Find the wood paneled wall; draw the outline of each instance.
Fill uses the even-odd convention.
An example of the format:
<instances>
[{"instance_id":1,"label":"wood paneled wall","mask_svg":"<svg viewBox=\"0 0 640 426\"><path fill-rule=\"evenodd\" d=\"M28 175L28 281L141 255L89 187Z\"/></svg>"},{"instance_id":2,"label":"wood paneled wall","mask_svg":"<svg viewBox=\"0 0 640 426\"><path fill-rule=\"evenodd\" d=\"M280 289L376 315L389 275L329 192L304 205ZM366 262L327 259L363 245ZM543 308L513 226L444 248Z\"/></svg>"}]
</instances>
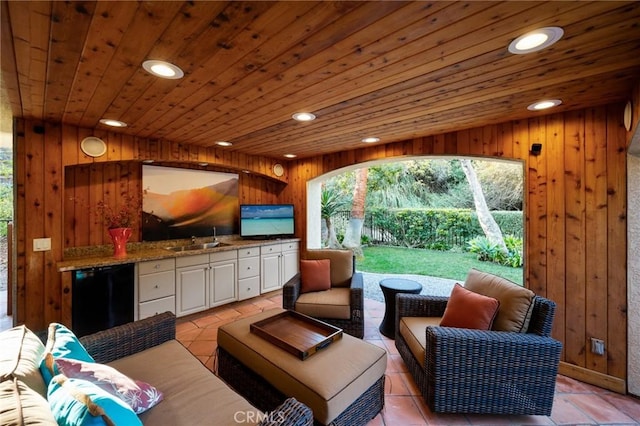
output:
<instances>
[{"instance_id":1,"label":"wood paneled wall","mask_svg":"<svg viewBox=\"0 0 640 426\"><path fill-rule=\"evenodd\" d=\"M139 183L138 162L143 159L188 163L205 161L218 167L251 171L240 182L240 202L293 202L297 208L296 234L304 239L306 232L306 181L339 168L381 159L439 155L480 156L524 160L526 173L526 250L525 285L537 293L549 297L559 305L552 335L563 343L563 361L582 369L622 380L626 377L626 148L628 135L622 124L623 104L595 108L488 126L293 161L287 164L285 178L280 181L269 175L274 160L237 154L217 149L197 149L172 142L148 140L86 129L20 120L16 122L16 174L17 302L16 321L41 330L48 322L60 320L61 293L69 290L61 282L55 263L62 259L63 247L104 241L104 232L87 217L87 223L67 223L64 211L70 205L64 194L86 180L89 193L95 190L96 197ZM108 153L99 159L86 158L77 147L82 138L92 134L108 141ZM591 336L606 340L606 358L590 355L588 342ZM33 253L31 239L47 236L52 238L52 251ZM542 152L538 157L528 154L532 142L542 142ZM95 170L95 187L90 184Z\"/></svg>"},{"instance_id":2,"label":"wood paneled wall","mask_svg":"<svg viewBox=\"0 0 640 426\"><path fill-rule=\"evenodd\" d=\"M185 146L174 142L138 138L111 132L26 120L15 120L15 164L16 210L15 231L17 248L16 275L16 308L13 320L37 330L44 329L49 322L62 320L62 305L67 299L62 296L70 291L68 279L63 282L55 264L63 259L64 248L109 244L109 238L100 218L95 215L95 204L101 200L117 206L122 193L141 194L141 160L154 160L154 164L165 164L182 167L201 168L198 163L208 163L207 170L232 171L239 173L239 202L244 203L275 203L285 185L287 174L280 178L273 176L271 170L276 161L265 157L244 155L217 148L201 148ZM98 136L108 144L107 154L97 158L87 157L79 148L83 138L91 135ZM52 239L52 250L43 252L33 252L32 239L47 237ZM139 225L135 225L133 241L140 241Z\"/></svg>"},{"instance_id":3,"label":"wood paneled wall","mask_svg":"<svg viewBox=\"0 0 640 426\"><path fill-rule=\"evenodd\" d=\"M336 169L382 159L416 156L477 156L524 160L526 177L525 205L526 229L525 285L538 294L548 297L557 303L557 312L552 335L563 343L563 361L574 366L624 380L626 375L626 144L628 137L622 122L624 104L596 108L540 117L524 121L516 121L395 143L374 146L318 157L294 161L289 166L290 182L282 197L295 204L298 217L306 218L306 181ZM590 337L604 339L607 349L606 356L594 356L590 351ZM537 156L528 153L533 142L540 142L543 146L541 154ZM304 239L306 233L305 220L297 220L296 233Z\"/></svg>"}]
</instances>

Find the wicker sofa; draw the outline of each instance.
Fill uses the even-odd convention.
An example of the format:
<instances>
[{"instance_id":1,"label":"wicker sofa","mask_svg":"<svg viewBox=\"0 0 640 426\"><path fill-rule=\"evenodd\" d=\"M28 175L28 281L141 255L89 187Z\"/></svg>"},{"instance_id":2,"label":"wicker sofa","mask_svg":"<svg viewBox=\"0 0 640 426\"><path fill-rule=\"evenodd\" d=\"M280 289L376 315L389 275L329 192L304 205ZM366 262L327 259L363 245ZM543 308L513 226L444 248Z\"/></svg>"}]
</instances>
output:
<instances>
[{"instance_id":1,"label":"wicker sofa","mask_svg":"<svg viewBox=\"0 0 640 426\"><path fill-rule=\"evenodd\" d=\"M139 419L145 424L193 425L198 424L247 424L303 426L313 424L313 414L308 407L292 398L288 399L279 407L268 413L262 413L210 371L175 339L176 321L173 313L165 313L82 337L80 341L97 363L106 364L131 377L151 384L163 392L165 398L157 405L139 415ZM4 345L0 342L3 349L2 364L2 388L0 392L0 411L3 415L15 415L18 420L7 424L56 424L50 413L42 412L50 408L44 395L40 396L29 388L37 374L25 374L24 364L7 359ZM19 358L26 352L33 352L29 347L21 353L17 352ZM28 400L23 401L22 396L29 396ZM48 413L51 421L45 421ZM31 414L30 410L40 410ZM14 369L7 372L7 367Z\"/></svg>"}]
</instances>

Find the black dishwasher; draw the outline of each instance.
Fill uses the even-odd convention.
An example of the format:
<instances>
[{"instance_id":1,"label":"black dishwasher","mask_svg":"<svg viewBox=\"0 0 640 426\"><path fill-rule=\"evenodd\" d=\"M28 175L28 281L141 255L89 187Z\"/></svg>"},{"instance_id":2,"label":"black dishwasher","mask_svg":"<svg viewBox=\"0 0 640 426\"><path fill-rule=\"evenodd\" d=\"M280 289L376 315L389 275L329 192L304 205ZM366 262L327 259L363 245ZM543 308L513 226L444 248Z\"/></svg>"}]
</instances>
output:
<instances>
[{"instance_id":1,"label":"black dishwasher","mask_svg":"<svg viewBox=\"0 0 640 426\"><path fill-rule=\"evenodd\" d=\"M117 265L77 270L73 273L72 290L72 331L79 337L133 321L134 317L134 264Z\"/></svg>"}]
</instances>

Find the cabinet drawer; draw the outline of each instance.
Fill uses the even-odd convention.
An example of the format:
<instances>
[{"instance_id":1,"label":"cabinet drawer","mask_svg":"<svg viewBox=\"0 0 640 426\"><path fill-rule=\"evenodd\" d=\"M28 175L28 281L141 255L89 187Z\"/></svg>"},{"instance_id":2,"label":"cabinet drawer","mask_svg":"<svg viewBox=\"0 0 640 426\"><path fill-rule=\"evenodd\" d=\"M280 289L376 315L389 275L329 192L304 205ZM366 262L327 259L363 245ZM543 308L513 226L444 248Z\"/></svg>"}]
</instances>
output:
<instances>
[{"instance_id":1,"label":"cabinet drawer","mask_svg":"<svg viewBox=\"0 0 640 426\"><path fill-rule=\"evenodd\" d=\"M258 296L260 293L260 285L259 276L238 280L238 299L242 300Z\"/></svg>"},{"instance_id":2,"label":"cabinet drawer","mask_svg":"<svg viewBox=\"0 0 640 426\"><path fill-rule=\"evenodd\" d=\"M209 263L209 254L205 253L205 254L194 255L181 257L176 258L176 267L192 266L196 265L207 264Z\"/></svg>"},{"instance_id":3,"label":"cabinet drawer","mask_svg":"<svg viewBox=\"0 0 640 426\"><path fill-rule=\"evenodd\" d=\"M227 250L229 251L224 251L213 253L210 254L210 262L216 262L230 260L236 260L238 255L237 250Z\"/></svg>"},{"instance_id":4,"label":"cabinet drawer","mask_svg":"<svg viewBox=\"0 0 640 426\"><path fill-rule=\"evenodd\" d=\"M288 243L282 243L282 251L291 251L298 250L299 246L299 243L297 242L292 242Z\"/></svg>"},{"instance_id":5,"label":"cabinet drawer","mask_svg":"<svg viewBox=\"0 0 640 426\"><path fill-rule=\"evenodd\" d=\"M280 253L282 249L280 244L272 244L268 245L262 246L260 251L261 255L269 254L274 253Z\"/></svg>"},{"instance_id":6,"label":"cabinet drawer","mask_svg":"<svg viewBox=\"0 0 640 426\"><path fill-rule=\"evenodd\" d=\"M172 257L171 259L164 259L151 261L139 262L138 267L139 275L141 275L166 271L173 271L175 267L175 261Z\"/></svg>"},{"instance_id":7,"label":"cabinet drawer","mask_svg":"<svg viewBox=\"0 0 640 426\"><path fill-rule=\"evenodd\" d=\"M142 303L139 303L139 319L143 319L164 312L169 311L175 314L175 298L176 297L173 296Z\"/></svg>"},{"instance_id":8,"label":"cabinet drawer","mask_svg":"<svg viewBox=\"0 0 640 426\"><path fill-rule=\"evenodd\" d=\"M253 257L251 258L243 258L239 259L238 264L238 278L242 279L250 277L259 276L260 270L260 262L259 257Z\"/></svg>"},{"instance_id":9,"label":"cabinet drawer","mask_svg":"<svg viewBox=\"0 0 640 426\"><path fill-rule=\"evenodd\" d=\"M238 257L241 258L257 256L260 254L260 247L246 247L248 248L244 248L238 249Z\"/></svg>"},{"instance_id":10,"label":"cabinet drawer","mask_svg":"<svg viewBox=\"0 0 640 426\"><path fill-rule=\"evenodd\" d=\"M173 270L145 275L139 277L139 301L144 302L165 297L175 295L175 275Z\"/></svg>"}]
</instances>

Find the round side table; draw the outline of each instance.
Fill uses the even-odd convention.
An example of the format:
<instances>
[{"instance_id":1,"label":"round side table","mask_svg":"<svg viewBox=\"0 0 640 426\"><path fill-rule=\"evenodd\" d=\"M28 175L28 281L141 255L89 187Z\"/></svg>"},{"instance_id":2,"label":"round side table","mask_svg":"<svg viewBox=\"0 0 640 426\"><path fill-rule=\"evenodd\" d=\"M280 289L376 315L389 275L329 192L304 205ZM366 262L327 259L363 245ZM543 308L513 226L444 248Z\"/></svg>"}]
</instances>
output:
<instances>
[{"instance_id":1,"label":"round side table","mask_svg":"<svg viewBox=\"0 0 640 426\"><path fill-rule=\"evenodd\" d=\"M396 294L404 293L413 294L419 294L422 289L422 285L416 281L400 278L388 278L380 281L379 284L385 299L385 312L384 317L380 325L379 330L383 335L391 339L395 339L395 317L396 303L395 305Z\"/></svg>"}]
</instances>

